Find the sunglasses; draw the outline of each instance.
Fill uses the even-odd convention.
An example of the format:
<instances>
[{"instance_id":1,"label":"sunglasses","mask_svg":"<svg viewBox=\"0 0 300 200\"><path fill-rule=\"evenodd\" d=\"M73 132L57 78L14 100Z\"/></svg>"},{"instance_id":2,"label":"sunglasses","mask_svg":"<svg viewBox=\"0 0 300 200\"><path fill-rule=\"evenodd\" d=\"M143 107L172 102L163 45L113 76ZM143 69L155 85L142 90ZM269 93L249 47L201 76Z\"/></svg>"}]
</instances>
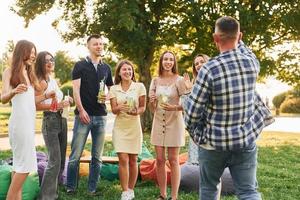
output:
<instances>
[{"instance_id":1,"label":"sunglasses","mask_svg":"<svg viewBox=\"0 0 300 200\"><path fill-rule=\"evenodd\" d=\"M55 62L54 58L50 58L52 59L46 59L45 62L48 63L54 63Z\"/></svg>"}]
</instances>

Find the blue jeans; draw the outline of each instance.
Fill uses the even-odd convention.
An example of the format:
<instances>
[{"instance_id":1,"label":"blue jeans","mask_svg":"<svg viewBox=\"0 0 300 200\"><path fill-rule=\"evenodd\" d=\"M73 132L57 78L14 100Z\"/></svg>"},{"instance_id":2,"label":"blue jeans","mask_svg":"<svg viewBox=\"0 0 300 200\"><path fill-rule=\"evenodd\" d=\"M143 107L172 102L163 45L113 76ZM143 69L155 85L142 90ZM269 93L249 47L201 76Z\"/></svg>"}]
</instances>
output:
<instances>
[{"instance_id":1,"label":"blue jeans","mask_svg":"<svg viewBox=\"0 0 300 200\"><path fill-rule=\"evenodd\" d=\"M228 167L230 171L235 189L237 195L240 200L261 200L260 194L257 190L257 181L256 177L257 161L257 148L255 142L244 148L239 150L229 151L225 151L207 150L201 147L199 149L200 175L200 194L199 199L204 200L216 200L218 192L217 191L217 186L220 181L220 178L225 168Z\"/></svg>"},{"instance_id":2,"label":"blue jeans","mask_svg":"<svg viewBox=\"0 0 300 200\"><path fill-rule=\"evenodd\" d=\"M87 139L89 132L91 132L92 142L92 146L91 153L92 155L89 172L88 187L89 192L96 192L97 183L100 177L101 164L102 164L101 158L104 146L105 134L106 116L89 116L91 120L89 124L83 124L80 120L79 116L76 114L74 123L73 136L71 146L71 153L69 158L67 174L67 189L75 191L76 187L77 189L79 174L79 161Z\"/></svg>"}]
</instances>

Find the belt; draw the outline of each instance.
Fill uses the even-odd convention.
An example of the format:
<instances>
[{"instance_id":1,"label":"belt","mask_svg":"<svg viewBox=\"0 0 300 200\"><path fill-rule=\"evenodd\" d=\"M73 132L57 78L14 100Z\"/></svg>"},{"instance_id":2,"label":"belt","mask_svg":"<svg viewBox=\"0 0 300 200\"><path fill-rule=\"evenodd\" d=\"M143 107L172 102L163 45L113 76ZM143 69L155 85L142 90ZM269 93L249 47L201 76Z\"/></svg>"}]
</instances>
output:
<instances>
[{"instance_id":1,"label":"belt","mask_svg":"<svg viewBox=\"0 0 300 200\"><path fill-rule=\"evenodd\" d=\"M58 110L57 112L45 111L43 112L43 116L49 116L53 115L58 116L62 116L62 114L63 110Z\"/></svg>"}]
</instances>

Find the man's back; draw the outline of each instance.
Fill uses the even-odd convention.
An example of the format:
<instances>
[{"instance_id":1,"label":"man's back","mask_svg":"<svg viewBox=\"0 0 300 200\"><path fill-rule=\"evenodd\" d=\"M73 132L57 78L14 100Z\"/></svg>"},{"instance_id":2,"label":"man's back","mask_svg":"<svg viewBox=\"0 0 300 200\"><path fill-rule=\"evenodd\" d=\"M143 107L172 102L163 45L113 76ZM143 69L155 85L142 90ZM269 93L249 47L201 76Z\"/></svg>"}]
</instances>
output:
<instances>
[{"instance_id":1,"label":"man's back","mask_svg":"<svg viewBox=\"0 0 300 200\"><path fill-rule=\"evenodd\" d=\"M241 42L237 49L230 50L222 53L218 56L213 58L200 69L192 95L192 99L196 99L196 103L195 107L198 107L197 102L204 108L198 110L203 117L202 118L201 128L197 127L197 131L201 131L206 138L208 144L217 149L225 150L232 149L239 149L252 143L257 137L264 126L264 119L270 115L268 110L264 108L264 106L255 91L255 86L259 70L259 64L254 54Z\"/></svg>"}]
</instances>

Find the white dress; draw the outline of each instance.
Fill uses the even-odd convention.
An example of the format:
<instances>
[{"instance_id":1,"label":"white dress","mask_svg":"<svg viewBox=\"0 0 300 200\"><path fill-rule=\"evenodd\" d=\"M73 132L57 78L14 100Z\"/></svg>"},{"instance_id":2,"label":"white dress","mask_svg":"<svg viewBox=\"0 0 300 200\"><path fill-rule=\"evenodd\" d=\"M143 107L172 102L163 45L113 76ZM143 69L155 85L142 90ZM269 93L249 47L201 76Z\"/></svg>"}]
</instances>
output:
<instances>
[{"instance_id":1,"label":"white dress","mask_svg":"<svg viewBox=\"0 0 300 200\"><path fill-rule=\"evenodd\" d=\"M34 91L33 87L29 86L27 91L21 94L15 95L12 99L12 110L11 115L9 119L9 134L10 144L12 149L13 155L13 171L20 173L28 173L37 171L37 164L35 144L35 122L36 112Z\"/></svg>"}]
</instances>

